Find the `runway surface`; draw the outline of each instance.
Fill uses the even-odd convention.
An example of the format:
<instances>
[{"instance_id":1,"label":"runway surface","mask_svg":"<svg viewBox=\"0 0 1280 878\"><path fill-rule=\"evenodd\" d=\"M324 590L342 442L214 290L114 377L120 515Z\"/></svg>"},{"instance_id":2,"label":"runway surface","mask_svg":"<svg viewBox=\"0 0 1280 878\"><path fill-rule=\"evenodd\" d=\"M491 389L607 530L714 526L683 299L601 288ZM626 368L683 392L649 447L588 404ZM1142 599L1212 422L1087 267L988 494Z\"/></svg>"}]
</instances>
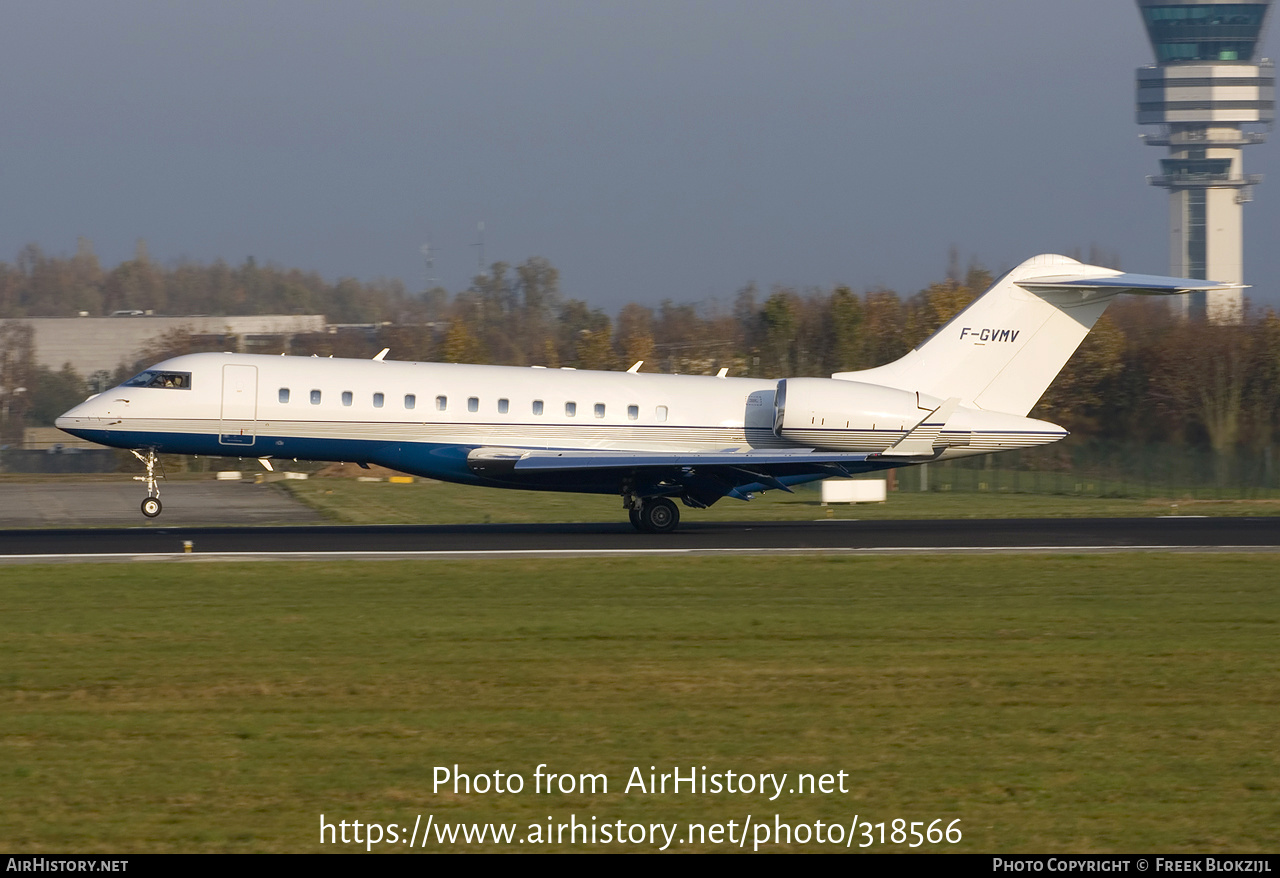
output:
<instances>
[{"instance_id":1,"label":"runway surface","mask_svg":"<svg viewBox=\"0 0 1280 878\"><path fill-rule=\"evenodd\" d=\"M765 523L692 523L669 535L638 534L627 524L577 524L422 526L151 527L0 531L0 560L12 562L94 560L256 558L425 557L454 558L620 554L680 554L817 552L862 554L954 552L1199 551L1280 551L1280 518L1212 518L1168 517L1121 519L1045 519L775 522Z\"/></svg>"}]
</instances>

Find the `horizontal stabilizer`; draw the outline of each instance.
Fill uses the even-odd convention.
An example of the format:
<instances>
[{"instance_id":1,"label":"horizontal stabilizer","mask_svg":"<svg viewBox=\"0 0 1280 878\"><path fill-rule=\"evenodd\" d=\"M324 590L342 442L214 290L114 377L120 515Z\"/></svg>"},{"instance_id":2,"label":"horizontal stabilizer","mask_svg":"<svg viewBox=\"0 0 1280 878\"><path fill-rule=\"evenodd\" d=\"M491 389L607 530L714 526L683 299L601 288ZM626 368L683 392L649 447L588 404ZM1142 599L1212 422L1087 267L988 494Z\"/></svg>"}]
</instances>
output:
<instances>
[{"instance_id":1,"label":"horizontal stabilizer","mask_svg":"<svg viewBox=\"0 0 1280 878\"><path fill-rule=\"evenodd\" d=\"M1072 277L1035 277L1016 282L1019 286L1031 292L1046 292L1063 289L1086 290L1096 290L1109 294L1169 295L1197 291L1243 289L1247 285L1221 283L1210 281L1130 273L1121 273L1113 276L1088 278Z\"/></svg>"}]
</instances>

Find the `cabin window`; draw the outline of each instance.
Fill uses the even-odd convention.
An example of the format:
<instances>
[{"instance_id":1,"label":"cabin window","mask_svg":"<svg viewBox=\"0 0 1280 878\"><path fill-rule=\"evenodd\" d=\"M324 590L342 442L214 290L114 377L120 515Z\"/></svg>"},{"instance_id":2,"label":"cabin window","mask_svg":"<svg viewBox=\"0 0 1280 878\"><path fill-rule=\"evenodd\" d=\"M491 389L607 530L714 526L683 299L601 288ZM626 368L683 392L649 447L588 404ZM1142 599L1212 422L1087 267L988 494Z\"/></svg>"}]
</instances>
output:
<instances>
[{"instance_id":1,"label":"cabin window","mask_svg":"<svg viewBox=\"0 0 1280 878\"><path fill-rule=\"evenodd\" d=\"M289 402L290 394L289 388L280 388L278 394L278 399L281 404L286 404Z\"/></svg>"},{"instance_id":2,"label":"cabin window","mask_svg":"<svg viewBox=\"0 0 1280 878\"><path fill-rule=\"evenodd\" d=\"M544 404L542 400L534 400L532 404L532 413L535 415L542 415L543 413Z\"/></svg>"},{"instance_id":3,"label":"cabin window","mask_svg":"<svg viewBox=\"0 0 1280 878\"><path fill-rule=\"evenodd\" d=\"M639 414L639 407L636 405L629 405L627 409L627 416L629 420L638 420Z\"/></svg>"},{"instance_id":4,"label":"cabin window","mask_svg":"<svg viewBox=\"0 0 1280 878\"><path fill-rule=\"evenodd\" d=\"M343 406L351 406L353 403L353 392L349 391L343 391L341 397Z\"/></svg>"},{"instance_id":5,"label":"cabin window","mask_svg":"<svg viewBox=\"0 0 1280 878\"><path fill-rule=\"evenodd\" d=\"M384 405L384 394L380 392L373 394L372 402L375 408L382 408Z\"/></svg>"},{"instance_id":6,"label":"cabin window","mask_svg":"<svg viewBox=\"0 0 1280 878\"><path fill-rule=\"evenodd\" d=\"M322 396L321 391L317 389L313 389L310 393L310 403L313 405L320 405Z\"/></svg>"},{"instance_id":7,"label":"cabin window","mask_svg":"<svg viewBox=\"0 0 1280 878\"><path fill-rule=\"evenodd\" d=\"M414 409L416 405L416 396L413 394L406 394L404 398L404 405L405 409L410 410Z\"/></svg>"},{"instance_id":8,"label":"cabin window","mask_svg":"<svg viewBox=\"0 0 1280 878\"><path fill-rule=\"evenodd\" d=\"M191 373L147 370L123 383L122 386L179 389L191 389Z\"/></svg>"},{"instance_id":9,"label":"cabin window","mask_svg":"<svg viewBox=\"0 0 1280 878\"><path fill-rule=\"evenodd\" d=\"M509 400L505 398L498 399L497 408L498 412L504 414L508 413L509 409Z\"/></svg>"},{"instance_id":10,"label":"cabin window","mask_svg":"<svg viewBox=\"0 0 1280 878\"><path fill-rule=\"evenodd\" d=\"M576 416L576 402L565 402L565 417L572 417Z\"/></svg>"},{"instance_id":11,"label":"cabin window","mask_svg":"<svg viewBox=\"0 0 1280 878\"><path fill-rule=\"evenodd\" d=\"M594 405L594 416L597 418L604 418L606 413L606 406L602 403L598 403Z\"/></svg>"},{"instance_id":12,"label":"cabin window","mask_svg":"<svg viewBox=\"0 0 1280 878\"><path fill-rule=\"evenodd\" d=\"M436 397L436 409L439 411L446 411L448 402L447 396L442 395Z\"/></svg>"},{"instance_id":13,"label":"cabin window","mask_svg":"<svg viewBox=\"0 0 1280 878\"><path fill-rule=\"evenodd\" d=\"M658 421L663 422L667 420L668 412L667 406L663 405L658 405L655 410L655 416Z\"/></svg>"},{"instance_id":14,"label":"cabin window","mask_svg":"<svg viewBox=\"0 0 1280 878\"><path fill-rule=\"evenodd\" d=\"M467 410L470 412L477 412L479 407L479 401L477 397L469 397L467 403Z\"/></svg>"}]
</instances>

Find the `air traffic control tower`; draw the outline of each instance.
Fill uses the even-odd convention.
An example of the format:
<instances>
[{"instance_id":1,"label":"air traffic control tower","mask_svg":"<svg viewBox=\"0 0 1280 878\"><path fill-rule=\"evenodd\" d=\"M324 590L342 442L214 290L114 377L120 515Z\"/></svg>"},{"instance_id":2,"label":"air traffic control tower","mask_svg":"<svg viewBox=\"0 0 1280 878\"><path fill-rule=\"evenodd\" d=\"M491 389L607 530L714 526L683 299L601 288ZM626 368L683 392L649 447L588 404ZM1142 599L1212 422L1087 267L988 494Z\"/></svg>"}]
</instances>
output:
<instances>
[{"instance_id":1,"label":"air traffic control tower","mask_svg":"<svg viewBox=\"0 0 1280 878\"><path fill-rule=\"evenodd\" d=\"M1252 199L1252 188L1262 177L1243 173L1242 147L1265 141L1264 131L1245 131L1245 125L1270 125L1275 119L1274 63L1257 57L1270 1L1245 3L1210 0L1137 0L1157 65L1137 69L1137 123L1162 126L1159 133L1142 135L1147 145L1168 147L1170 156L1161 160L1161 174L1147 178L1150 184L1170 190L1170 275L1243 284L1243 205ZM1242 290L1181 295L1186 314L1216 322L1238 322L1242 316Z\"/></svg>"}]
</instances>

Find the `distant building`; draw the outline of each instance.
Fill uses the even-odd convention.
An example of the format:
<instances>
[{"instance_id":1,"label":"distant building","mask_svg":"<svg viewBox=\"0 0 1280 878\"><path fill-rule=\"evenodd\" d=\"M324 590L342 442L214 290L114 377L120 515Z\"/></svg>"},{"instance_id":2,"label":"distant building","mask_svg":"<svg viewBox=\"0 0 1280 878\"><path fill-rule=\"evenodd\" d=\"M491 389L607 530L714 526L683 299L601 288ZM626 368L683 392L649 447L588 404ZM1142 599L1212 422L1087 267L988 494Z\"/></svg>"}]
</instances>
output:
<instances>
[{"instance_id":1,"label":"distant building","mask_svg":"<svg viewBox=\"0 0 1280 878\"><path fill-rule=\"evenodd\" d=\"M58 371L68 362L82 376L88 377L101 370L112 372L122 364L132 363L141 352L168 333L184 331L196 336L217 336L227 339L228 348L239 352L278 353L282 336L286 342L295 335L327 332L326 318L322 315L269 315L214 317L200 316L178 317L135 316L131 314L102 318L86 317L72 318L40 317L0 322L19 322L33 327L36 364ZM263 343L274 345L277 350L264 349Z\"/></svg>"},{"instance_id":2,"label":"distant building","mask_svg":"<svg viewBox=\"0 0 1280 878\"><path fill-rule=\"evenodd\" d=\"M1243 130L1249 124L1271 125L1275 118L1275 78L1273 62L1257 57L1270 1L1243 3L1218 0L1137 0L1157 64L1137 69L1137 122L1141 125L1161 125L1161 133L1143 136L1148 145L1168 147L1169 157L1161 160L1161 174L1148 177L1150 184L1170 190L1171 275L1243 284L1243 205L1252 199L1252 189L1262 177L1243 173L1242 147L1266 140L1263 132ZM1242 290L1190 294L1179 298L1188 315L1216 322L1238 322L1242 317Z\"/></svg>"}]
</instances>

